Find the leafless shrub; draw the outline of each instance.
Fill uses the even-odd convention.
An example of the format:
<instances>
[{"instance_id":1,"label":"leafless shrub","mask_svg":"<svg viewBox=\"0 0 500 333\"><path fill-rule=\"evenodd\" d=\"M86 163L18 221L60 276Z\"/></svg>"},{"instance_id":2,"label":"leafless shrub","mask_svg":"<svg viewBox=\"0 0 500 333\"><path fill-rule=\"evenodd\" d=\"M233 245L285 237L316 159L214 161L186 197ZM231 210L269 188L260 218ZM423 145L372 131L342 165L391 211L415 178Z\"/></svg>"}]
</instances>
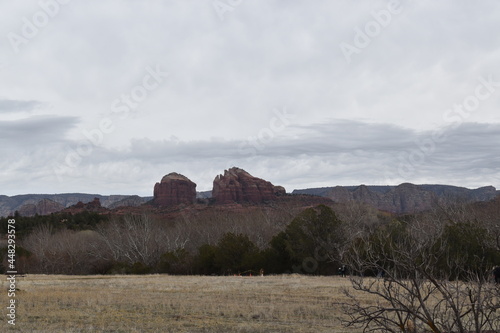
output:
<instances>
[{"instance_id":1,"label":"leafless shrub","mask_svg":"<svg viewBox=\"0 0 500 333\"><path fill-rule=\"evenodd\" d=\"M352 288L345 288L344 293L351 300L344 305L344 310L350 319L345 322L345 326L362 327L364 332L406 332L410 333L423 332L454 332L467 333L496 332L500 327L500 297L499 286L492 283L486 260L467 252L467 248L462 252L453 252L444 231L446 226L439 225L439 221L435 221L437 225L431 232L425 230L428 220L421 223L414 223L408 227L398 222L379 230L369 237L358 240L358 244L351 249L348 259L353 275L351 277ZM359 293L366 293L375 297L375 302L368 304L360 300ZM368 272L379 277L375 278L362 277ZM471 258L478 261L471 265Z\"/></svg>"},{"instance_id":2,"label":"leafless shrub","mask_svg":"<svg viewBox=\"0 0 500 333\"><path fill-rule=\"evenodd\" d=\"M29 266L30 273L47 273L81 274L85 274L91 271L91 267L95 264L95 258L91 256L88 245L94 241L98 236L92 231L81 231L77 232L68 230L62 230L54 233L51 228L47 226L41 226L33 231L28 237L22 241L22 246L32 253L34 257Z\"/></svg>"}]
</instances>

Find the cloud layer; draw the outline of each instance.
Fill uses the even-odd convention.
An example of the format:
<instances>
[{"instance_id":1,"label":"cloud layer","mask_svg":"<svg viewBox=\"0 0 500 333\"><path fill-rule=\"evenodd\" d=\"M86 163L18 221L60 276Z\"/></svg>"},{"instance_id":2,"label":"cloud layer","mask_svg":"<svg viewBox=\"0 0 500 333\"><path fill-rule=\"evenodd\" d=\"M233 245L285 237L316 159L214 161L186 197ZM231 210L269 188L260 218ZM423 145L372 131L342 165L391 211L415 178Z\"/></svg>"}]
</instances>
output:
<instances>
[{"instance_id":1,"label":"cloud layer","mask_svg":"<svg viewBox=\"0 0 500 333\"><path fill-rule=\"evenodd\" d=\"M150 194L154 183L171 171L183 173L198 184L198 190L210 190L213 177L234 165L288 188L361 184L444 183L472 187L487 185L500 186L499 148L500 130L500 69L498 63L500 52L500 4L488 0L475 5L465 1L402 1L394 8L391 1L332 2L324 0L313 3L295 2L284 7L277 1L225 1L225 12L213 5L218 1L146 2L107 0L92 4L73 1L44 0L0 4L0 34L4 37L0 47L0 148L0 194L75 192ZM346 56L344 44L356 51Z\"/></svg>"}]
</instances>

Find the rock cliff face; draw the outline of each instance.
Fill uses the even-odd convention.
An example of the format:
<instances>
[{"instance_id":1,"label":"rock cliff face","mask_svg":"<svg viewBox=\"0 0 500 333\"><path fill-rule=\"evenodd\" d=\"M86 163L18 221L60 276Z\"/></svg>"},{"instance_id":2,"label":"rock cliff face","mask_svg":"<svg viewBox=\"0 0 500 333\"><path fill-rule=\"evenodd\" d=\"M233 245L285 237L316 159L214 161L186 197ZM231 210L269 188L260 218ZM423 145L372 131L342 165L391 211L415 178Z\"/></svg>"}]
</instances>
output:
<instances>
[{"instance_id":1,"label":"rock cliff face","mask_svg":"<svg viewBox=\"0 0 500 333\"><path fill-rule=\"evenodd\" d=\"M486 187L473 190L451 186L439 185L416 185L408 183L404 183L397 186L383 187L361 185L354 188L338 186L331 189L323 195L337 202L346 202L352 200L365 203L382 210L398 213L411 213L423 211L432 208L436 202L443 200L458 198L469 201L485 201L494 198L496 194L495 188L491 187Z\"/></svg>"},{"instance_id":2,"label":"rock cliff face","mask_svg":"<svg viewBox=\"0 0 500 333\"><path fill-rule=\"evenodd\" d=\"M280 186L275 186L271 183L262 179L253 176L244 170L236 167L234 167L228 170L225 170L223 175L219 175L214 179L213 184L212 196L217 204L224 204L238 202L260 203L275 199L279 195L284 195L286 192L284 188Z\"/></svg>"},{"instance_id":3,"label":"rock cliff face","mask_svg":"<svg viewBox=\"0 0 500 333\"><path fill-rule=\"evenodd\" d=\"M352 190L340 186L333 188L328 192L327 196L333 200L339 202L346 202L352 200L368 204L379 209L396 213L416 212L430 209L437 199L437 196L432 192L421 189L419 186L408 183L404 183L392 188L386 192L376 191L371 190L368 186L362 185Z\"/></svg>"},{"instance_id":4,"label":"rock cliff face","mask_svg":"<svg viewBox=\"0 0 500 333\"><path fill-rule=\"evenodd\" d=\"M192 204L196 199L196 184L183 175L174 172L163 177L160 183L156 183L154 187L154 204L160 206L173 206L181 204Z\"/></svg>"},{"instance_id":5,"label":"rock cliff face","mask_svg":"<svg viewBox=\"0 0 500 333\"><path fill-rule=\"evenodd\" d=\"M66 207L56 202L48 199L41 199L38 203L34 204L26 204L20 207L18 211L21 216L33 216L37 214L40 215L48 215L62 210Z\"/></svg>"}]
</instances>

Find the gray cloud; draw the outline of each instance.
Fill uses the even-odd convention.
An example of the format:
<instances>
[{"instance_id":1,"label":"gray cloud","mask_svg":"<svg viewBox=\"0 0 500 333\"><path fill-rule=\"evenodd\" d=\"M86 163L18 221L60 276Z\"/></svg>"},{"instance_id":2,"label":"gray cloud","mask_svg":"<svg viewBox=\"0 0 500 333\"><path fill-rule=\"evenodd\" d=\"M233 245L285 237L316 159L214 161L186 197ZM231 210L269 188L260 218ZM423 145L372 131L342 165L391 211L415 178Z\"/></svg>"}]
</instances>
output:
<instances>
[{"instance_id":1,"label":"gray cloud","mask_svg":"<svg viewBox=\"0 0 500 333\"><path fill-rule=\"evenodd\" d=\"M90 156L83 157L77 168L65 168L62 184L56 181L52 161L48 160L43 173L37 166L40 177L52 179L55 184L64 188L70 184L81 191L89 191L94 187L100 187L107 193L130 193L132 188L140 194L149 195L153 184L165 174L175 171L185 174L198 184L198 190L208 190L215 175L232 166L240 166L257 176L262 177L283 185L290 190L312 186L354 185L362 183L369 184L395 184L407 181L417 183L446 183L474 187L495 183L500 153L497 146L500 124L464 124L462 129L445 129L446 140L436 145L434 152L426 156L424 160L414 166L416 170L407 177L401 177L398 172L402 156L419 149L417 143L431 136L433 132L420 132L387 124L375 124L343 121L296 127L288 134L277 137L254 155L241 154L238 148L245 140L203 140L186 142L173 139L158 141L148 139L134 140L127 149L120 150L96 147ZM66 150L62 149L57 156L50 153L53 159L63 163ZM77 147L79 142L67 141L63 147ZM40 155L32 158L42 161L44 157ZM358 141L348 139L354 136ZM350 128L359 130L350 132Z\"/></svg>"},{"instance_id":2,"label":"gray cloud","mask_svg":"<svg viewBox=\"0 0 500 333\"><path fill-rule=\"evenodd\" d=\"M152 160L165 159L170 157L183 158L218 158L239 159L251 157L271 157L275 156L292 157L305 154L317 155L341 153L357 151L395 151L404 149L412 144L417 135L415 131L388 124L378 124L364 123L357 121L341 120L301 126L291 126L286 133L277 133L274 138L268 138L260 143L257 135L250 140L232 140L216 139L185 141L174 139L167 140L133 139L128 149L120 151L106 152L116 157L130 156L146 160Z\"/></svg>"},{"instance_id":3,"label":"gray cloud","mask_svg":"<svg viewBox=\"0 0 500 333\"><path fill-rule=\"evenodd\" d=\"M42 103L38 101L32 101L10 100L0 100L0 112L6 112L27 111L32 111L42 105Z\"/></svg>"},{"instance_id":4,"label":"gray cloud","mask_svg":"<svg viewBox=\"0 0 500 333\"><path fill-rule=\"evenodd\" d=\"M25 149L26 146L35 146L60 142L63 142L68 131L76 125L77 121L77 117L68 117L49 115L44 116L34 116L20 120L4 121L0 121L0 142L3 143L2 148L21 148Z\"/></svg>"},{"instance_id":5,"label":"gray cloud","mask_svg":"<svg viewBox=\"0 0 500 333\"><path fill-rule=\"evenodd\" d=\"M316 186L370 184L396 184L401 182L428 183L444 183L470 186L495 184L494 172L498 172L500 149L497 144L500 138L500 124L482 124L478 123L464 124L458 128L443 128L443 141L436 143L431 153L425 154L423 159L411 164L413 172L400 174L399 169L413 152L422 152L419 144L432 137L433 131L421 132L388 124L375 124L344 120L294 127L287 134L279 135L254 154L241 154L239 147L247 142L243 140L205 140L185 142L173 139L158 141L147 139L133 140L126 150L97 149L92 155L82 160L82 167L93 169L100 165L131 166L150 176L156 174L157 178L164 173L175 171L195 175L194 179L202 189L210 189L213 176L234 165L248 168L261 177L273 176L276 182L285 185L290 189L316 184ZM490 170L491 176L478 174L473 170Z\"/></svg>"}]
</instances>

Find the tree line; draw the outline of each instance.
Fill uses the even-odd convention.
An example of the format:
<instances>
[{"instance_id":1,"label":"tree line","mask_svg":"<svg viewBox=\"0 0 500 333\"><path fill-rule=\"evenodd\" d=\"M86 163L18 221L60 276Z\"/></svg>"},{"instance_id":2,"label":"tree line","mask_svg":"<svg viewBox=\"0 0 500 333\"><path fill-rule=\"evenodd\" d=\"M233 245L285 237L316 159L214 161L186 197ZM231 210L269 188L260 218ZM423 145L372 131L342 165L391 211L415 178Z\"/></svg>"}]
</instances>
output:
<instances>
[{"instance_id":1,"label":"tree line","mask_svg":"<svg viewBox=\"0 0 500 333\"><path fill-rule=\"evenodd\" d=\"M396 217L356 203L333 207L321 205L303 210L292 216L290 212L256 211L252 213L230 214L219 211L212 214L186 213L173 220L166 220L146 214L139 215L111 216L89 212L29 217L15 216L21 264L26 272L52 274L166 273L173 274L239 274L245 272L259 272L262 268L268 274L296 273L329 275L337 273L340 267L346 265L361 275L379 275L395 267L389 250L394 246L417 248L421 257L415 258L434 267L433 273L452 278L465 278L464 272L480 273L500 264L499 226L495 222L483 217L480 221L461 205L442 207L432 212ZM358 264L360 260L375 262L365 267ZM0 224L5 227L7 219L1 219ZM417 246L410 241L423 243ZM381 257L375 261L372 256Z\"/></svg>"},{"instance_id":2,"label":"tree line","mask_svg":"<svg viewBox=\"0 0 500 333\"><path fill-rule=\"evenodd\" d=\"M210 210L202 214L188 209L177 217L172 219L157 218L149 214L117 216L103 215L92 212L53 214L45 216L24 217L17 215L0 220L1 232L5 233L8 218L16 218L16 228L18 265L21 271L29 273L60 274L166 273L173 274L255 274L263 269L266 273L275 274L294 272L312 274L333 274L339 263L327 251L335 245L327 243L332 241L339 242L338 237L343 231L344 225L331 208L323 205L300 212L286 208L274 209L255 209L238 213L219 210ZM352 227L375 222L368 220L378 220L376 211L367 207L345 208L341 211ZM5 259L1 268L5 272L6 263ZM316 261L311 265L310 258Z\"/></svg>"}]
</instances>

